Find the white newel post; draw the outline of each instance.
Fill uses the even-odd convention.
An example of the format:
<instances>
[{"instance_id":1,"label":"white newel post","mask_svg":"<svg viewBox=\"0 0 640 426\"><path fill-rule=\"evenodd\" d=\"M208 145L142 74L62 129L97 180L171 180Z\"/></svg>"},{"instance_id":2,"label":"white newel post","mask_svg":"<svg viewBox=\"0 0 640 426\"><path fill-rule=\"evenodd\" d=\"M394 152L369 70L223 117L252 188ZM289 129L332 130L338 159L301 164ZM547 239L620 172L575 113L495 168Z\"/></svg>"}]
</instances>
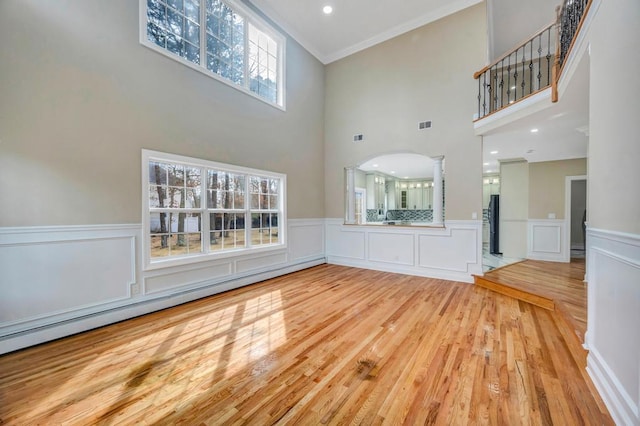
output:
<instances>
[{"instance_id":1,"label":"white newel post","mask_svg":"<svg viewBox=\"0 0 640 426\"><path fill-rule=\"evenodd\" d=\"M433 157L434 163L434 178L433 185L434 183L433 194L433 225L443 225L443 202L442 177L442 166L443 156L440 157Z\"/></svg>"},{"instance_id":2,"label":"white newel post","mask_svg":"<svg viewBox=\"0 0 640 426\"><path fill-rule=\"evenodd\" d=\"M346 199L347 206L346 211L346 223L353 224L355 223L355 167L347 167L346 170L347 190Z\"/></svg>"}]
</instances>

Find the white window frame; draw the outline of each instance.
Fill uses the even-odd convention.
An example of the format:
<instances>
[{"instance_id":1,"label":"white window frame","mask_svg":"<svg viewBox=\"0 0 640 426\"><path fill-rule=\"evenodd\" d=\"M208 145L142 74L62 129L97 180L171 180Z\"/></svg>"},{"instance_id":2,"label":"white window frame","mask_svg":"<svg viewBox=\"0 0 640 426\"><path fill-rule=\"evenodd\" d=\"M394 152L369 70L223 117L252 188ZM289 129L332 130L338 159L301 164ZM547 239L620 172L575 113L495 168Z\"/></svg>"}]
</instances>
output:
<instances>
[{"instance_id":1,"label":"white window frame","mask_svg":"<svg viewBox=\"0 0 640 426\"><path fill-rule=\"evenodd\" d=\"M280 250L287 249L286 180L286 174L249 168L167 153L143 149L141 166L142 172L142 247L145 270L150 270L214 260ZM201 187L201 207L196 211L202 215L201 234L203 252L155 259L151 259L150 234L150 215L152 211L149 200L149 161L173 163L194 167L201 168L202 172ZM210 232L210 224L209 215L212 209L208 208L205 173L207 169L245 175L245 205L243 211L245 215L245 235L246 247L221 251L209 251L208 238L204 237ZM280 183L277 214L279 215L278 226L278 242L274 243L251 246L251 213L258 212L251 208L251 199L249 189L249 176L257 176L263 178L279 179ZM273 210L265 210L264 213L273 213Z\"/></svg>"},{"instance_id":2,"label":"white window frame","mask_svg":"<svg viewBox=\"0 0 640 426\"><path fill-rule=\"evenodd\" d=\"M200 9L200 64L196 64L163 48L148 40L147 35L147 0L139 0L139 38L142 45L152 50L176 61L209 77L221 82L280 110L286 111L286 84L285 71L286 37L276 30L255 12L238 1L230 0L221 0L229 7L244 18L246 22L250 23L276 41L278 47L277 98L276 104L250 90L250 77L247 70L248 59L245 63L245 85L240 85L207 69L206 64L206 25L201 25L206 22L205 0L201 0ZM248 31L245 30L245 58L248 58Z\"/></svg>"}]
</instances>

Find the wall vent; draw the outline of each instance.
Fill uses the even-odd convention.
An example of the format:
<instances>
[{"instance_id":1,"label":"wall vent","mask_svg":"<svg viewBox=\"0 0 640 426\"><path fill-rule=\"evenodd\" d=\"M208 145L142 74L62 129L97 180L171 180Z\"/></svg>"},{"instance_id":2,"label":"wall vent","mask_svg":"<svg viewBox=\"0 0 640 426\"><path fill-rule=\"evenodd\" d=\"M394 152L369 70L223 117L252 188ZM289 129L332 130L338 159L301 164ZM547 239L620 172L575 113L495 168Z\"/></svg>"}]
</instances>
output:
<instances>
[{"instance_id":1,"label":"wall vent","mask_svg":"<svg viewBox=\"0 0 640 426\"><path fill-rule=\"evenodd\" d=\"M430 121L419 122L419 129L421 130L431 128L432 124L432 122Z\"/></svg>"},{"instance_id":2,"label":"wall vent","mask_svg":"<svg viewBox=\"0 0 640 426\"><path fill-rule=\"evenodd\" d=\"M358 135L354 135L353 140L354 142L358 142L363 141L363 134L356 134Z\"/></svg>"}]
</instances>

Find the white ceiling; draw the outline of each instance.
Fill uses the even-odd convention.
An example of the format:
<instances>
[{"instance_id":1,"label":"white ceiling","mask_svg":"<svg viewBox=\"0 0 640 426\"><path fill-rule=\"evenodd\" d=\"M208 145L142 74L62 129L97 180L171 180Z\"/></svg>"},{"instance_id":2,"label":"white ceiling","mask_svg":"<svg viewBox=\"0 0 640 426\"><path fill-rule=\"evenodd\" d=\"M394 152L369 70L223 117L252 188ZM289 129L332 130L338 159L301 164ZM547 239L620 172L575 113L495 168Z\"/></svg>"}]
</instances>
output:
<instances>
[{"instance_id":1,"label":"white ceiling","mask_svg":"<svg viewBox=\"0 0 640 426\"><path fill-rule=\"evenodd\" d=\"M482 1L482 0L353 0L346 1L332 0L251 0L258 8L279 25L306 49L325 64L329 63L439 19ZM322 10L325 5L333 6L333 14L325 15Z\"/></svg>"}]
</instances>

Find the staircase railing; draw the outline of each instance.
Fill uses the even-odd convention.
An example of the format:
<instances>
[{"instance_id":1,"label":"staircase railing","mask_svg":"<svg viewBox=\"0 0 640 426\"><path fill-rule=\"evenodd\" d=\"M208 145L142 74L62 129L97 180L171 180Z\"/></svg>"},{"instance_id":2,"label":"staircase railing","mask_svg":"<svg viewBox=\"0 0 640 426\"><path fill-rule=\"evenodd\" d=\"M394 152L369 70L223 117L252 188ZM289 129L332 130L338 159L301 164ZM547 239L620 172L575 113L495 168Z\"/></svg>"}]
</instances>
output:
<instances>
[{"instance_id":1,"label":"staircase railing","mask_svg":"<svg viewBox=\"0 0 640 426\"><path fill-rule=\"evenodd\" d=\"M557 9L557 20L543 29L508 53L474 74L474 78L478 80L477 111L477 120L481 119L551 86L551 99L554 103L558 100L557 85L564 66L591 4L593 0L564 0L563 5Z\"/></svg>"},{"instance_id":2,"label":"staircase railing","mask_svg":"<svg viewBox=\"0 0 640 426\"><path fill-rule=\"evenodd\" d=\"M561 8L558 8L558 35L559 41L558 45L557 66L557 78L559 78L567 58L575 42L578 33L584 22L583 18L587 13L592 3L592 0L565 0Z\"/></svg>"},{"instance_id":3,"label":"staircase railing","mask_svg":"<svg viewBox=\"0 0 640 426\"><path fill-rule=\"evenodd\" d=\"M552 81L552 70L555 61L556 41L555 29L556 23L549 25L525 42L495 61L490 65L475 73L474 78L478 79L478 115L476 119L480 119L550 86Z\"/></svg>"}]
</instances>

